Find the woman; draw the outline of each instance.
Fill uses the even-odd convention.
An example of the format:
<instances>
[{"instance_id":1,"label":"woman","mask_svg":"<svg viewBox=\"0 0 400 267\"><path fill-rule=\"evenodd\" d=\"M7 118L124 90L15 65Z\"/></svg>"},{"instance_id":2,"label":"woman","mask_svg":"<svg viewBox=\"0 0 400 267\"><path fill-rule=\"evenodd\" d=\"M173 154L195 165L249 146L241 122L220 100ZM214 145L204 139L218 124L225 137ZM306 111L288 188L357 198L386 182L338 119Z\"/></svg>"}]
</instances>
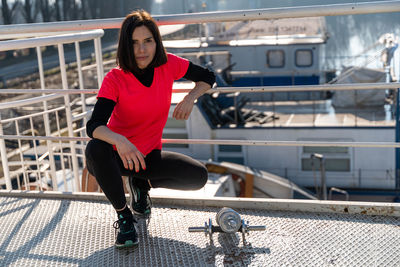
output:
<instances>
[{"instance_id":1,"label":"woman","mask_svg":"<svg viewBox=\"0 0 400 267\"><path fill-rule=\"evenodd\" d=\"M117 68L112 69L103 80L91 118L87 124L87 133L92 139L86 147L86 158L88 171L94 175L103 191L117 212L118 219L113 226L119 230L115 243L117 247L128 247L138 244L137 230L135 228L136 221L126 202L121 176L129 176L128 187L130 195L130 207L135 214L145 217L151 213L151 203L148 192L151 188L161 187L174 189L193 190L202 188L207 180L207 170L202 164L185 155L161 150L161 142L162 132L168 117L171 100L173 81L183 77L196 83L195 87L176 107L173 113L175 119L184 120L188 119L196 99L210 89L215 81L215 74L182 58L165 52L157 25L148 12L142 10L133 12L126 17L121 25L117 55Z\"/></svg>"}]
</instances>

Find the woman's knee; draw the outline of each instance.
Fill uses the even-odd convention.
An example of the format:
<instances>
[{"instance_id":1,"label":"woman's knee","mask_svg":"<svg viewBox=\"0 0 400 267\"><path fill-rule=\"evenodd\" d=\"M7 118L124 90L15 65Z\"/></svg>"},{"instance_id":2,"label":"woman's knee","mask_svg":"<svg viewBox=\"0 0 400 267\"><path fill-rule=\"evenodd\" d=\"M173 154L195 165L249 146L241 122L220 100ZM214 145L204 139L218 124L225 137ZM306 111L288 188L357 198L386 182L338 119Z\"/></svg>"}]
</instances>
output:
<instances>
[{"instance_id":1,"label":"woman's knee","mask_svg":"<svg viewBox=\"0 0 400 267\"><path fill-rule=\"evenodd\" d=\"M108 143L98 139L94 139L90 140L86 147L85 152L86 159L91 161L95 161L102 160L106 155L111 154L113 150L111 145Z\"/></svg>"},{"instance_id":2,"label":"woman's knee","mask_svg":"<svg viewBox=\"0 0 400 267\"><path fill-rule=\"evenodd\" d=\"M203 188L206 183L207 183L208 177L208 172L206 168L203 164L199 164L199 165L194 172L192 178L193 176L193 189L195 190Z\"/></svg>"}]
</instances>

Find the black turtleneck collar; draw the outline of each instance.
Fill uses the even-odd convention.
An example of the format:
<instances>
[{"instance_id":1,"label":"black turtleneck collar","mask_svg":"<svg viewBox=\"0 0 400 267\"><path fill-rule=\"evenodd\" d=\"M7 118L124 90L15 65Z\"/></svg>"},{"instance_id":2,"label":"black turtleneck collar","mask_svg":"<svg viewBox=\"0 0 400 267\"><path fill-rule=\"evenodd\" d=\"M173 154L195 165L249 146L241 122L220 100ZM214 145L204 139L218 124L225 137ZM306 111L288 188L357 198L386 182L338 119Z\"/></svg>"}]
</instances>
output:
<instances>
[{"instance_id":1,"label":"black turtleneck collar","mask_svg":"<svg viewBox=\"0 0 400 267\"><path fill-rule=\"evenodd\" d=\"M132 73L144 86L149 87L151 86L153 81L154 75L154 68L145 68L143 72L139 73Z\"/></svg>"}]
</instances>

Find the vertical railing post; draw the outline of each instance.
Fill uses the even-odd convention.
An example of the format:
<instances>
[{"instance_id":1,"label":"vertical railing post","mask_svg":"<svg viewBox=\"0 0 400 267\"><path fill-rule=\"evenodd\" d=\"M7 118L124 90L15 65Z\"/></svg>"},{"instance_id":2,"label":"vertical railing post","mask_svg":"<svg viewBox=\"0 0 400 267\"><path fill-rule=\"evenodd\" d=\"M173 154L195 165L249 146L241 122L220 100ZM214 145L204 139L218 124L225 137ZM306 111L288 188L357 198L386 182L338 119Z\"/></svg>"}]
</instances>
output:
<instances>
[{"instance_id":1,"label":"vertical railing post","mask_svg":"<svg viewBox=\"0 0 400 267\"><path fill-rule=\"evenodd\" d=\"M72 159L72 165L75 184L75 191L80 192L79 172L78 169L79 167L77 159L76 151L76 147L74 142L70 140L70 144ZM58 49L60 68L62 83L63 89L68 89L67 75L66 70L64 54L63 44L58 44ZM71 111L69 95L67 93L64 97L65 106L68 131L69 136L73 137L74 135L72 121L72 113Z\"/></svg>"},{"instance_id":2,"label":"vertical railing post","mask_svg":"<svg viewBox=\"0 0 400 267\"><path fill-rule=\"evenodd\" d=\"M82 70L81 58L80 51L80 46L78 41L76 41L75 44L75 48L77 64L78 77L79 83L79 89L82 90L84 89L83 77ZM85 94L81 94L82 108L82 112L86 112L86 105ZM84 124L86 124L87 120L85 116L84 119Z\"/></svg>"},{"instance_id":3,"label":"vertical railing post","mask_svg":"<svg viewBox=\"0 0 400 267\"><path fill-rule=\"evenodd\" d=\"M58 184L57 180L55 162L52 141L47 140L46 142L49 153L50 168L51 174L52 186L54 191L58 191ZM40 47L36 47L38 61L41 89L45 89L44 74L42 55L41 52ZM45 132L46 136L51 136L51 130L49 117L48 113L44 113L44 122ZM47 101L44 101L43 104L44 111L47 111L48 109ZM44 95L46 94L41 94Z\"/></svg>"},{"instance_id":4,"label":"vertical railing post","mask_svg":"<svg viewBox=\"0 0 400 267\"><path fill-rule=\"evenodd\" d=\"M95 40L94 38L95 52L96 62L97 70L98 84L98 88L100 88L103 80L104 75L103 62L102 53L101 42L100 38L96 38Z\"/></svg>"},{"instance_id":5,"label":"vertical railing post","mask_svg":"<svg viewBox=\"0 0 400 267\"><path fill-rule=\"evenodd\" d=\"M400 106L399 108L400 100L400 89L396 89L396 126L395 139L396 143L400 142ZM400 148L395 148L395 169L396 167L395 176L395 186L396 190L400 190Z\"/></svg>"},{"instance_id":6,"label":"vertical railing post","mask_svg":"<svg viewBox=\"0 0 400 267\"><path fill-rule=\"evenodd\" d=\"M0 150L2 163L3 173L5 179L6 185L6 189L8 190L12 190L12 186L11 181L8 164L7 151L6 152L5 140L1 138L0 141ZM0 135L4 135L3 130L3 126L1 120L1 113L0 116Z\"/></svg>"}]
</instances>

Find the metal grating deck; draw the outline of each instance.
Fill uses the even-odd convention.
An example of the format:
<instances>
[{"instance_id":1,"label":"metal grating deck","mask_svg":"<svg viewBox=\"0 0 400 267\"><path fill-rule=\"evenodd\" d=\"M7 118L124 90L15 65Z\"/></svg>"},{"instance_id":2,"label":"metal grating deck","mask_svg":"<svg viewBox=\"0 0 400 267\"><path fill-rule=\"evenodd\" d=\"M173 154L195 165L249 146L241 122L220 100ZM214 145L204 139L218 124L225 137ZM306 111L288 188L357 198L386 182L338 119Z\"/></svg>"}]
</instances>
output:
<instances>
[{"instance_id":1,"label":"metal grating deck","mask_svg":"<svg viewBox=\"0 0 400 267\"><path fill-rule=\"evenodd\" d=\"M169 205L157 204L153 209L153 214L149 224L142 219L139 224L140 234L140 244L135 249L114 249L114 231L112 224L116 218L112 206L105 201L85 200L73 200L57 198L30 198L7 196L0 196L0 266L400 266L400 251L397 246L400 242L400 217L306 212L236 209L244 219L249 220L251 225L267 225L266 232L251 232L247 239L251 244L243 248L241 235L213 234L214 246L209 246L209 240L201 233L188 233L188 226L204 226L205 221L210 217L215 221L215 215L219 208Z\"/></svg>"}]
</instances>

